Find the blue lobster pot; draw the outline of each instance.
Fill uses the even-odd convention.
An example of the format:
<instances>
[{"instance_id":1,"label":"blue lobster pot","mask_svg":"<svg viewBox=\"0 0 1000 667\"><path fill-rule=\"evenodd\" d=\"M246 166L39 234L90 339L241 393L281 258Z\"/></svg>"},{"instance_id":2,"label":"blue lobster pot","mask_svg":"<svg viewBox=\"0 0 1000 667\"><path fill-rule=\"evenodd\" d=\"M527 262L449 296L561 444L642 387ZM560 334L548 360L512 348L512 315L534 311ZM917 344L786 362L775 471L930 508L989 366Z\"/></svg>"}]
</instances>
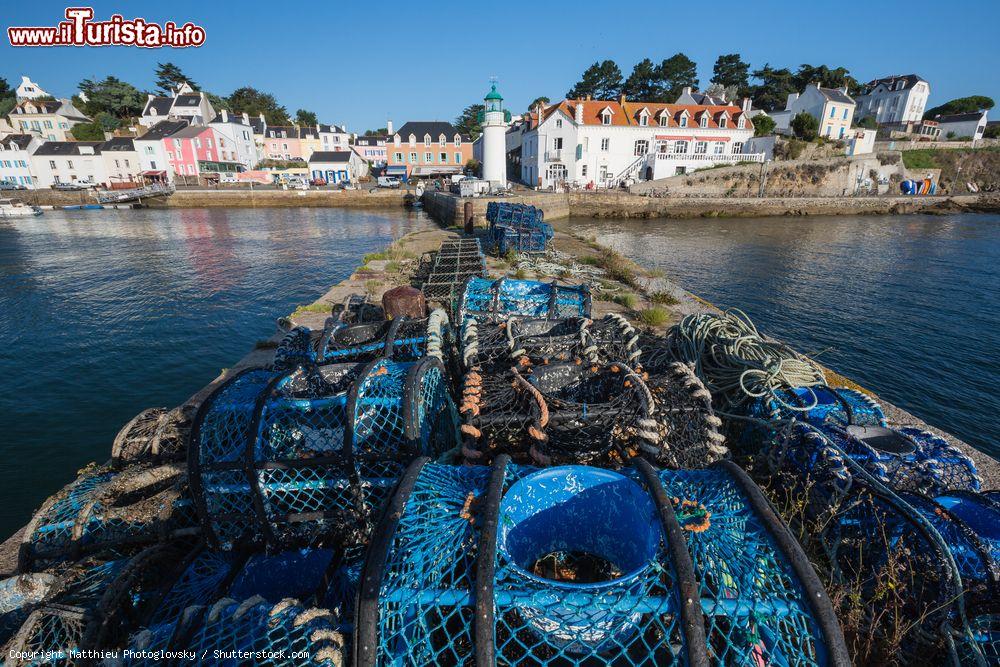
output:
<instances>
[{"instance_id":1,"label":"blue lobster pot","mask_svg":"<svg viewBox=\"0 0 1000 667\"><path fill-rule=\"evenodd\" d=\"M521 607L519 612L529 625L551 645L565 647L571 652L600 651L602 646L626 641L637 629L642 614L610 610L603 612L572 605L569 601L577 594L599 597L605 589L614 588L618 591L642 580L655 561L661 538L661 530L654 503L639 484L618 473L581 466L564 466L544 470L529 475L514 483L501 501L497 545L500 558L507 561L513 574L524 581L528 589L544 589L550 598L566 602L547 605L544 610ZM592 558L609 566L615 577L593 583L577 583L544 578L533 571L540 560L557 555Z\"/></svg>"},{"instance_id":2,"label":"blue lobster pot","mask_svg":"<svg viewBox=\"0 0 1000 667\"><path fill-rule=\"evenodd\" d=\"M935 501L967 524L990 551L993 558L1000 563L1000 503L990 500L988 496L978 494L960 492L936 496Z\"/></svg>"}]
</instances>

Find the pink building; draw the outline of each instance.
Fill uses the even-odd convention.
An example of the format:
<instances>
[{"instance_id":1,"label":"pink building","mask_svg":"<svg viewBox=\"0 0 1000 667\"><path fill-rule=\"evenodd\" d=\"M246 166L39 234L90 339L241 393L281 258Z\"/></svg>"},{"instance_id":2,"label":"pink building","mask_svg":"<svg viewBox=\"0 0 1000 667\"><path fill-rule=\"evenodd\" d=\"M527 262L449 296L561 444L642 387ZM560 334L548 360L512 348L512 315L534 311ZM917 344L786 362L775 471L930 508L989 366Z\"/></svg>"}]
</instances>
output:
<instances>
[{"instance_id":1,"label":"pink building","mask_svg":"<svg viewBox=\"0 0 1000 667\"><path fill-rule=\"evenodd\" d=\"M263 145L264 159L289 160L295 158L304 159L302 147L299 135L299 128L292 126L268 126L265 131Z\"/></svg>"},{"instance_id":2,"label":"pink building","mask_svg":"<svg viewBox=\"0 0 1000 667\"><path fill-rule=\"evenodd\" d=\"M201 125L193 125L184 128L163 139L168 162L176 175L184 177L195 177L223 173L237 173L245 170L245 166L240 161L224 135L217 128Z\"/></svg>"}]
</instances>

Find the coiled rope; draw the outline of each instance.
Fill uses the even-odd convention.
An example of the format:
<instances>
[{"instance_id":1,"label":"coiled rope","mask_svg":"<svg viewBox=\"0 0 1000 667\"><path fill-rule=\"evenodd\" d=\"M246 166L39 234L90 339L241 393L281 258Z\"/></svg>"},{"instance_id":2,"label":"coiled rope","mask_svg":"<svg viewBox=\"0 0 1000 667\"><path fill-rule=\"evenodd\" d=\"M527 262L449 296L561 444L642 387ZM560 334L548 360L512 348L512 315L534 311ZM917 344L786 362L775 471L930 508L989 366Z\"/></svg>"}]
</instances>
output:
<instances>
[{"instance_id":1,"label":"coiled rope","mask_svg":"<svg viewBox=\"0 0 1000 667\"><path fill-rule=\"evenodd\" d=\"M794 387L808 387L827 384L820 366L782 343L767 339L761 335L746 314L733 308L720 314L688 315L670 329L667 335L667 348L674 358L694 365L695 372L713 395L726 401L729 406L737 406L752 398L770 397L792 411L808 411L816 406L817 400L814 394L810 405L790 405L780 396L780 391Z\"/></svg>"}]
</instances>

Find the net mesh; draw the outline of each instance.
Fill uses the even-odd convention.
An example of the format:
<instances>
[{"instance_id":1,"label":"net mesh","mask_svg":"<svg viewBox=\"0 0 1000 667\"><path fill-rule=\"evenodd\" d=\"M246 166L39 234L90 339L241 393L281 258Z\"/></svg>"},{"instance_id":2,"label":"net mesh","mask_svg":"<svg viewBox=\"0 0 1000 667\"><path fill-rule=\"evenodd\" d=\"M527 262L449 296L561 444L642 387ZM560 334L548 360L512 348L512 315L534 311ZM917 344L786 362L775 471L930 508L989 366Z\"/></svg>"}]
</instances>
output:
<instances>
[{"instance_id":1,"label":"net mesh","mask_svg":"<svg viewBox=\"0 0 1000 667\"><path fill-rule=\"evenodd\" d=\"M573 317L590 317L591 305L590 289L586 284L575 286L503 278L495 281L482 278L472 278L467 281L458 305L456 321L463 324L466 317L474 317L481 323L503 321L509 316L523 316L539 318L557 319Z\"/></svg>"},{"instance_id":2,"label":"net mesh","mask_svg":"<svg viewBox=\"0 0 1000 667\"><path fill-rule=\"evenodd\" d=\"M807 597L785 554L776 547L772 533L748 504L745 495L728 473L720 470L662 471L660 476L688 544L699 585L707 626L707 639L713 661L723 664L773 664L818 665L826 663L825 649L817 623L808 605Z\"/></svg>"}]
</instances>

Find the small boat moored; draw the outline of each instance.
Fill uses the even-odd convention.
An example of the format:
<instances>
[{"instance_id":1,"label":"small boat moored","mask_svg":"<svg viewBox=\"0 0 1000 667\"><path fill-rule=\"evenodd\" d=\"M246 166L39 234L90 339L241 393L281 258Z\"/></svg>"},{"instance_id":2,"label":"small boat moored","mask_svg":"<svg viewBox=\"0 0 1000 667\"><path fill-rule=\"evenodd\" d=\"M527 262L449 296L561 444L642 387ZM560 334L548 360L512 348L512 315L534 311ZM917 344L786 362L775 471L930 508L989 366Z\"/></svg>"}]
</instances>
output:
<instances>
[{"instance_id":1,"label":"small boat moored","mask_svg":"<svg viewBox=\"0 0 1000 667\"><path fill-rule=\"evenodd\" d=\"M35 216L43 214L39 207L26 204L26 203L7 198L0 199L0 218L19 217Z\"/></svg>"}]
</instances>

